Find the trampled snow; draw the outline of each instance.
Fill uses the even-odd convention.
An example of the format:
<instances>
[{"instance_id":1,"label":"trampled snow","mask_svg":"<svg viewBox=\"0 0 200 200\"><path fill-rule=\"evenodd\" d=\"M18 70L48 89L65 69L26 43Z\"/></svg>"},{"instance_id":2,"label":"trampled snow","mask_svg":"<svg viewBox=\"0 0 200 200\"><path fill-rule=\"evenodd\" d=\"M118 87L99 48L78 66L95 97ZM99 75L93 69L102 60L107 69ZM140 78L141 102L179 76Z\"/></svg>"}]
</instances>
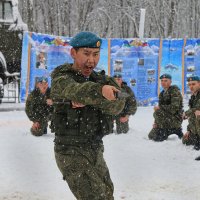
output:
<instances>
[{"instance_id":1,"label":"trampled snow","mask_svg":"<svg viewBox=\"0 0 200 200\"><path fill-rule=\"evenodd\" d=\"M153 119L152 115L153 111L153 107L139 107L135 116L131 117L130 122L130 130L128 134L122 134L118 135L114 134L109 135L104 138L105 151L104 155L115 187L115 200L119 200L123 199L128 200L200 200L200 162L193 160L196 156L200 155L200 151L195 151L192 147L183 145L176 135L170 136L167 141L159 143L148 140L148 133L152 127ZM0 150L1 154L0 159L0 200L75 200L66 183L62 180L62 176L56 165L53 148L54 146L53 142L54 136L49 129L47 135L40 137L35 137L30 134L29 129L31 125L23 110L19 111L0 112ZM186 131L187 121L184 121L183 126L184 131Z\"/></svg>"}]
</instances>

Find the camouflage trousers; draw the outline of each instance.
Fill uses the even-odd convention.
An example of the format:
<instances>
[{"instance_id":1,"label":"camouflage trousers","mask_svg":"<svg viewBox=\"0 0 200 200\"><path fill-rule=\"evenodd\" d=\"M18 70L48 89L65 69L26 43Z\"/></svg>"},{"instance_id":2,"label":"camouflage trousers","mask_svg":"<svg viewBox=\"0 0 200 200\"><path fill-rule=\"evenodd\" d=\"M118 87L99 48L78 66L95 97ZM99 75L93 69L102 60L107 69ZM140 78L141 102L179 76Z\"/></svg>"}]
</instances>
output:
<instances>
[{"instance_id":1,"label":"camouflage trousers","mask_svg":"<svg viewBox=\"0 0 200 200\"><path fill-rule=\"evenodd\" d=\"M74 195L78 200L114 200L113 193L114 189L113 184L111 180L107 166L103 157L103 144L99 147L95 148L90 147L84 148L73 147L71 146L67 149L59 151L56 150L57 148L55 147L55 156L58 168L59 168L63 176L63 178L68 184L70 189Z\"/></svg>"},{"instance_id":2,"label":"camouflage trousers","mask_svg":"<svg viewBox=\"0 0 200 200\"><path fill-rule=\"evenodd\" d=\"M196 119L196 129L199 136L200 136L200 117L199 115Z\"/></svg>"},{"instance_id":3,"label":"camouflage trousers","mask_svg":"<svg viewBox=\"0 0 200 200\"><path fill-rule=\"evenodd\" d=\"M48 123L47 121L41 121L39 122L40 124L40 128L36 129L31 128L30 130L32 134L32 135L37 136L42 136L42 135L47 133L47 129Z\"/></svg>"},{"instance_id":4,"label":"camouflage trousers","mask_svg":"<svg viewBox=\"0 0 200 200\"><path fill-rule=\"evenodd\" d=\"M153 115L155 120L155 124L159 127L157 128L169 129L180 128L182 123L182 118L179 117L175 115L169 114L168 114L162 110L160 109L158 110L156 110Z\"/></svg>"},{"instance_id":5,"label":"camouflage trousers","mask_svg":"<svg viewBox=\"0 0 200 200\"><path fill-rule=\"evenodd\" d=\"M127 133L129 130L129 126L128 121L123 123L119 121L121 120L118 118L116 120L116 130L118 134L123 133Z\"/></svg>"},{"instance_id":6,"label":"camouflage trousers","mask_svg":"<svg viewBox=\"0 0 200 200\"><path fill-rule=\"evenodd\" d=\"M160 141L160 142L165 140L167 139L169 135L176 134L179 138L180 140L183 137L182 128L174 128L170 129L158 128L153 128L150 132L148 136L150 140L159 141Z\"/></svg>"}]
</instances>

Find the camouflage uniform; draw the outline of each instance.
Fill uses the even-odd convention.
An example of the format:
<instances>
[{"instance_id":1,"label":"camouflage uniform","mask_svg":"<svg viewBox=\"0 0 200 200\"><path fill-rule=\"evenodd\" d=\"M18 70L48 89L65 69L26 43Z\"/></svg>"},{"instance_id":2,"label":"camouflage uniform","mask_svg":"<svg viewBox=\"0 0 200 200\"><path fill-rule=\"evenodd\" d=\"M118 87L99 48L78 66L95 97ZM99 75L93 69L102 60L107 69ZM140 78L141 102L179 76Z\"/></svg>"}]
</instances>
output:
<instances>
[{"instance_id":1,"label":"camouflage uniform","mask_svg":"<svg viewBox=\"0 0 200 200\"><path fill-rule=\"evenodd\" d=\"M47 130L48 122L51 118L51 115L53 111L53 107L48 105L47 106L46 100L49 99L50 99L50 91L49 87L44 95L40 92L40 90L36 88L28 95L28 97L26 101L25 111L29 119L33 122L39 122L40 126L41 127L37 130L33 130L31 127L31 133L36 136L40 136L47 133Z\"/></svg>"},{"instance_id":2,"label":"camouflage uniform","mask_svg":"<svg viewBox=\"0 0 200 200\"><path fill-rule=\"evenodd\" d=\"M113 200L113 184L110 178L109 171L103 157L103 145L102 138L103 136L112 132L113 125L112 123L113 119L112 115L115 115L122 111L125 104L125 100L109 101L103 97L101 91L103 85L112 83L116 85L115 81L109 81L108 77L104 78L100 75L93 72L92 73L89 78L84 77L81 73L73 70L71 64L65 64L55 69L52 75L52 82L51 93L54 103L55 139L55 156L58 167L63 175L63 179L66 180L72 192L78 200ZM72 108L71 101L80 103L86 106L79 108Z\"/></svg>"},{"instance_id":3,"label":"camouflage uniform","mask_svg":"<svg viewBox=\"0 0 200 200\"><path fill-rule=\"evenodd\" d=\"M196 95L192 95L189 101L189 110L186 111L185 114L186 115L188 119L188 123L187 130L189 133L188 137L187 138L183 137L182 142L187 145L195 145L199 146L200 144L200 116L196 117L195 115L195 111L198 110L200 110L200 90L199 90Z\"/></svg>"},{"instance_id":4,"label":"camouflage uniform","mask_svg":"<svg viewBox=\"0 0 200 200\"><path fill-rule=\"evenodd\" d=\"M123 123L121 121L120 123L120 118L123 117L135 114L137 109L137 104L135 96L133 92L130 87L129 88L125 82L123 82L121 86L121 90L126 92L126 93L130 95L126 98L125 106L123 110L120 114L115 117L116 123L116 130L118 134L121 133L127 133L129 130L129 125L128 121Z\"/></svg>"},{"instance_id":5,"label":"camouflage uniform","mask_svg":"<svg viewBox=\"0 0 200 200\"><path fill-rule=\"evenodd\" d=\"M173 134L177 134L181 139L183 134L182 132L182 128L181 127L182 121L183 103L182 96L178 87L174 85L172 87L171 85L167 91L162 91L159 96L159 105L160 109L156 110L153 115L155 120L155 123L157 127L152 129L148 136L149 136L149 140L150 139L157 141L162 141L167 139L169 135Z\"/></svg>"}]
</instances>

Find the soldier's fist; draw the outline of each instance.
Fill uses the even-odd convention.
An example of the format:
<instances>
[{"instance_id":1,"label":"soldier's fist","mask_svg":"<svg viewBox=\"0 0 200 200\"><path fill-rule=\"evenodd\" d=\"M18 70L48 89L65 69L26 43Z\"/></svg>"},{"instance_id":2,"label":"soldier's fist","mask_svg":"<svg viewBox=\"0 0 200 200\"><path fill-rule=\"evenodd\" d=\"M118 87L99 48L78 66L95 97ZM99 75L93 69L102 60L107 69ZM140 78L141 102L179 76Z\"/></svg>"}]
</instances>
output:
<instances>
[{"instance_id":1,"label":"soldier's fist","mask_svg":"<svg viewBox=\"0 0 200 200\"><path fill-rule=\"evenodd\" d=\"M200 116L200 110L196 110L198 111L195 111L195 115L196 117Z\"/></svg>"},{"instance_id":2,"label":"soldier's fist","mask_svg":"<svg viewBox=\"0 0 200 200\"><path fill-rule=\"evenodd\" d=\"M127 122L129 120L129 116L128 115L124 117L120 117L120 122L123 123Z\"/></svg>"},{"instance_id":3,"label":"soldier's fist","mask_svg":"<svg viewBox=\"0 0 200 200\"><path fill-rule=\"evenodd\" d=\"M161 108L158 106L154 106L154 111L159 110Z\"/></svg>"},{"instance_id":4,"label":"soldier's fist","mask_svg":"<svg viewBox=\"0 0 200 200\"><path fill-rule=\"evenodd\" d=\"M53 105L53 101L51 99L48 99L46 100L47 104L48 105L50 106Z\"/></svg>"},{"instance_id":5,"label":"soldier's fist","mask_svg":"<svg viewBox=\"0 0 200 200\"><path fill-rule=\"evenodd\" d=\"M39 122L34 122L32 126L33 131L34 130L38 130L40 127L40 126Z\"/></svg>"},{"instance_id":6,"label":"soldier's fist","mask_svg":"<svg viewBox=\"0 0 200 200\"><path fill-rule=\"evenodd\" d=\"M108 85L104 85L102 88L102 94L106 99L111 101L112 100L116 100L115 93L120 91L113 86Z\"/></svg>"},{"instance_id":7,"label":"soldier's fist","mask_svg":"<svg viewBox=\"0 0 200 200\"><path fill-rule=\"evenodd\" d=\"M191 132L187 131L183 136L183 140L188 140L189 134Z\"/></svg>"}]
</instances>

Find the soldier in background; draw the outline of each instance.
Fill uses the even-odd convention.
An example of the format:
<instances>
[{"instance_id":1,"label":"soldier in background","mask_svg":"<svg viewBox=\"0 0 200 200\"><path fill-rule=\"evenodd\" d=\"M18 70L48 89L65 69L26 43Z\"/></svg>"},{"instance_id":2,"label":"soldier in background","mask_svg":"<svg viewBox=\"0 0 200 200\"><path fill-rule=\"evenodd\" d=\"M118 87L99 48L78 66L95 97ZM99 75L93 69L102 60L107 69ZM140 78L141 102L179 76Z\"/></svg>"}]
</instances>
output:
<instances>
[{"instance_id":1,"label":"soldier in background","mask_svg":"<svg viewBox=\"0 0 200 200\"><path fill-rule=\"evenodd\" d=\"M154 107L154 113L153 115L155 120L153 125L153 129L151 131L148 136L150 140L159 141L163 141L167 139L169 135L176 134L181 139L183 135L182 130L181 124L182 124L183 101L183 99L181 93L179 89L176 85L171 85L171 75L167 74L164 74L160 76L161 82L163 89L159 96L159 105Z\"/></svg>"},{"instance_id":2,"label":"soldier in background","mask_svg":"<svg viewBox=\"0 0 200 200\"><path fill-rule=\"evenodd\" d=\"M29 94L27 99L26 102L25 111L28 117L33 123L32 127L31 128L31 133L35 136L42 136L43 134L47 134L47 130L48 122L51 118L51 115L53 111L52 103L53 105L53 103L50 97L50 89L48 86L48 79L45 77L38 77L37 76L34 90Z\"/></svg>"},{"instance_id":3,"label":"soldier in background","mask_svg":"<svg viewBox=\"0 0 200 200\"><path fill-rule=\"evenodd\" d=\"M183 118L188 120L187 132L184 135L182 140L183 144L190 145L194 145L194 149L199 150L200 148L200 118L199 114L200 110L200 78L197 76L193 76L188 78L188 85L190 89L191 93L191 97L189 101L189 109L185 112L183 114Z\"/></svg>"},{"instance_id":4,"label":"soldier in background","mask_svg":"<svg viewBox=\"0 0 200 200\"><path fill-rule=\"evenodd\" d=\"M104 135L111 133L113 128L113 116L120 113L124 107L125 103L125 99L116 99L115 95L120 89L116 82L110 77L95 73L94 70L99 61L100 55L100 49L102 41L98 36L90 32L80 32L70 40L70 45L72 46L71 55L74 60L74 64L65 64L58 67L53 71L52 76L51 95L53 99L54 105L55 139L55 156L58 167L63 175L63 179L66 180L75 197L80 200L114 200L113 194L114 189L107 165L103 157L104 148L102 139Z\"/></svg>"},{"instance_id":5,"label":"soldier in background","mask_svg":"<svg viewBox=\"0 0 200 200\"><path fill-rule=\"evenodd\" d=\"M113 76L115 80L121 89L121 91L122 91L128 94L128 96L126 99L125 107L124 108L120 114L115 117L116 124L116 128L117 134L123 133L127 133L129 130L129 119L130 115L134 115L136 112L137 108L137 104L135 96L133 92L129 86L127 86L127 83L122 81L122 75L120 74L114 74L114 76Z\"/></svg>"}]
</instances>

